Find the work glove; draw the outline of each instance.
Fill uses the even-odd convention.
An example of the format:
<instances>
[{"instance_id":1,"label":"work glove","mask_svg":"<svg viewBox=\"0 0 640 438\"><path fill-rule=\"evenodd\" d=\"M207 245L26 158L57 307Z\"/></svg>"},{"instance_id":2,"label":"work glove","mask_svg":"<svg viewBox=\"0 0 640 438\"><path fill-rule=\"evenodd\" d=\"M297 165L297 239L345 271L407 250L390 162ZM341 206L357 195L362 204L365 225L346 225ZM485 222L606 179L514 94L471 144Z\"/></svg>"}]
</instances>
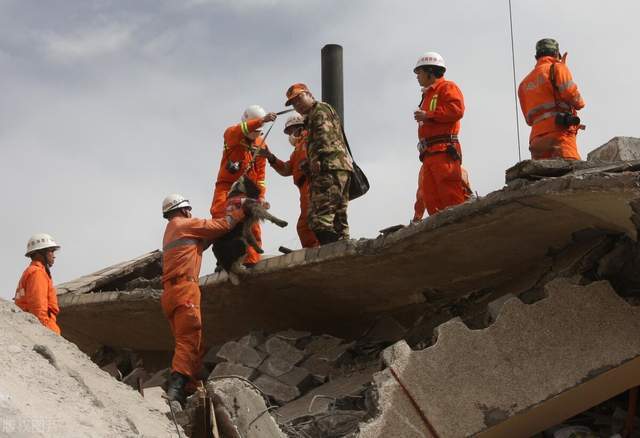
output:
<instances>
[{"instance_id":1,"label":"work glove","mask_svg":"<svg viewBox=\"0 0 640 438\"><path fill-rule=\"evenodd\" d=\"M267 146L258 149L257 156L260 157L266 158L270 163L274 162L276 160L276 156L272 153L271 153Z\"/></svg>"}]
</instances>

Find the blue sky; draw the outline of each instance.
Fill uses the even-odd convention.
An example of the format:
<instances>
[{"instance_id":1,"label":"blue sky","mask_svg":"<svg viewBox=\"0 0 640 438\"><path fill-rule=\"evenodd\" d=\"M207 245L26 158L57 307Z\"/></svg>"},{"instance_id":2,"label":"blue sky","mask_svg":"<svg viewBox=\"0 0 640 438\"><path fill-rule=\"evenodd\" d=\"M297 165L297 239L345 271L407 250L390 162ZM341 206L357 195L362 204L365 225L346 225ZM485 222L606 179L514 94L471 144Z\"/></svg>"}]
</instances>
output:
<instances>
[{"instance_id":1,"label":"blue sky","mask_svg":"<svg viewBox=\"0 0 640 438\"><path fill-rule=\"evenodd\" d=\"M412 68L423 51L440 51L448 65L447 78L456 82L464 92L467 109L462 122L461 137L464 159L473 187L481 196L503 186L505 169L518 162L507 1L452 0L447 2L360 0L295 1L291 0L182 1L0 0L0 157L4 204L1 217L0 296L10 298L28 260L22 256L28 237L35 232L50 232L63 246L53 271L55 282L66 281L160 247L164 224L159 207L166 193L181 192L192 200L195 215L207 216L220 157L224 128L237 122L245 106L258 103L273 112L283 108L285 90L293 82L305 81L320 98L320 49L329 42L344 46L345 125L356 160L368 174L373 187L366 197L353 202L349 209L352 238L375 237L380 228L410 220L417 181L416 125L411 116L421 96ZM611 4L594 1L513 1L517 81L532 69L534 43L544 36L558 39L587 104L581 115L588 129L578 137L582 155L617 135L639 136L635 103L639 101L636 21L640 13L639 2L621 1ZM297 191L290 180L268 170L268 197L274 213L294 224L298 214ZM282 230L266 224L263 234L267 252L274 253L279 245L299 247L294 225ZM270 149L283 159L292 151L282 131L284 120L279 120L269 139ZM523 158L527 158L528 129L520 115ZM210 253L204 260L203 273L211 272L214 262Z\"/></svg>"}]
</instances>

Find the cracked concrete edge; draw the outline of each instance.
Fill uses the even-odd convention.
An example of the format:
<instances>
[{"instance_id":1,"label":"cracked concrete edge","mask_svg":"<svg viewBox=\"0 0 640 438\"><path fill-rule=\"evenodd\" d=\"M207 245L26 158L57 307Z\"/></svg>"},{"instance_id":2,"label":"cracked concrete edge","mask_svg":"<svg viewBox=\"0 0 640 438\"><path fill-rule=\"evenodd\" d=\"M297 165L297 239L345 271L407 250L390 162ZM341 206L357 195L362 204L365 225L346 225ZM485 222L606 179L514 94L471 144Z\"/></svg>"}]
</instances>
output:
<instances>
[{"instance_id":1,"label":"cracked concrete edge","mask_svg":"<svg viewBox=\"0 0 640 438\"><path fill-rule=\"evenodd\" d=\"M437 327L437 342L426 350L414 351L402 340L384 351L383 362L396 372L440 437L455 437L482 434L486 436L529 436L561 421L640 383L640 340L637 336L640 325L640 308L631 306L616 294L607 282L595 282L585 286L573 285L565 279L556 279L546 285L547 297L532 304L525 304L515 297L504 302L495 322L485 329L471 331L461 320L451 320ZM412 437L428 437L425 424L389 369L373 375L378 397L378 416L360 425L359 438L383 436Z\"/></svg>"},{"instance_id":2,"label":"cracked concrete edge","mask_svg":"<svg viewBox=\"0 0 640 438\"><path fill-rule=\"evenodd\" d=\"M484 215L496 207L510 202L521 201L527 198L562 194L569 196L577 191L594 192L637 191L640 198L639 178L640 173L632 173L608 175L597 174L580 177L547 179L528 184L524 190L513 190L508 187L491 193L484 197L447 209L416 224L408 226L386 236L371 239L345 240L315 248L299 249L288 254L265 259L244 275L249 277L290 270L303 265L314 265L337 259L352 257L376 255L402 242L409 242L417 235L463 222L471 217ZM74 295L85 294L92 291L88 283L81 283L83 278L96 278L97 272L62 285L68 291L59 297L61 307L98 304L115 300L130 299L141 299L158 300L152 292L131 291L101 292L89 298L75 298ZM200 287L214 287L229 280L227 274L223 272L200 277ZM122 266L129 266L147 258L152 262L161 256L158 250L98 272L115 272ZM69 285L77 283L83 286L76 290L71 290ZM630 220L627 232L633 234L634 226ZM95 286L97 280L92 280Z\"/></svg>"}]
</instances>

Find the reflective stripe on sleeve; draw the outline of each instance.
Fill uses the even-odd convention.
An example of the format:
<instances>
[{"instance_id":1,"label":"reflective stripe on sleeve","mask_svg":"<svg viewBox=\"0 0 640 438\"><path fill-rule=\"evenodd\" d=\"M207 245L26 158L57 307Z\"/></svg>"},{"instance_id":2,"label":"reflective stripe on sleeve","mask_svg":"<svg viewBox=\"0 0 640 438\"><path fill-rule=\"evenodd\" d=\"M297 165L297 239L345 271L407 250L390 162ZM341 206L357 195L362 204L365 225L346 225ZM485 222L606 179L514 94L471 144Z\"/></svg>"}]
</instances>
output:
<instances>
[{"instance_id":1,"label":"reflective stripe on sleeve","mask_svg":"<svg viewBox=\"0 0 640 438\"><path fill-rule=\"evenodd\" d=\"M570 80L558 85L558 91L561 92L565 91L567 89L575 84L573 80Z\"/></svg>"},{"instance_id":2,"label":"reflective stripe on sleeve","mask_svg":"<svg viewBox=\"0 0 640 438\"><path fill-rule=\"evenodd\" d=\"M199 245L200 241L196 239L186 238L179 238L169 243L163 247L163 251L167 251L173 248L180 246L195 245Z\"/></svg>"},{"instance_id":3,"label":"reflective stripe on sleeve","mask_svg":"<svg viewBox=\"0 0 640 438\"><path fill-rule=\"evenodd\" d=\"M240 123L240 125L243 135L247 136L249 133L248 125L247 122L244 121Z\"/></svg>"}]
</instances>

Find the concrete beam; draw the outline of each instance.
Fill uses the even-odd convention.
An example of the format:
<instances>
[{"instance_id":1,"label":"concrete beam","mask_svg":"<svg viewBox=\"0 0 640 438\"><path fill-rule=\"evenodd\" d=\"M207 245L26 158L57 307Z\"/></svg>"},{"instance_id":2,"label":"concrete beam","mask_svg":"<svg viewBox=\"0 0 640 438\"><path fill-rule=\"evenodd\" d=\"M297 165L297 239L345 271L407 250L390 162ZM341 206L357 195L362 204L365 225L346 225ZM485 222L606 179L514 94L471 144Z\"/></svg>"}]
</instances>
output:
<instances>
[{"instance_id":1,"label":"concrete beam","mask_svg":"<svg viewBox=\"0 0 640 438\"><path fill-rule=\"evenodd\" d=\"M359 335L381 314L418 307L427 303L445 305L480 289L499 291L511 282L519 281L544 264L550 248L560 248L569 243L574 232L594 228L636 237L630 202L640 197L637 172L617 174L597 174L541 180L519 188L509 187L472 202L448 209L417 224L380 238L343 241L317 248L295 251L289 254L263 260L235 287L228 282L225 274L215 274L200 278L205 338L212 345L238 338L256 328L272 332L290 328L350 338ZM113 292L90 294L67 293L59 298L62 309L59 319L64 334L73 333L78 343L83 335L88 342L145 350L171 350L173 342L158 302L158 293L146 289L132 292Z\"/></svg>"},{"instance_id":2,"label":"concrete beam","mask_svg":"<svg viewBox=\"0 0 640 438\"><path fill-rule=\"evenodd\" d=\"M560 278L546 285L548 297L528 306L516 298L507 301L494 324L485 329L471 331L460 321L451 321L437 328L438 339L433 346L421 351L412 351L403 340L383 352L385 363L395 371L398 380L388 368L374 376L379 398L380 415L361 426L359 438L390 436L401 438L437 436L441 437L480 436L485 437L530 436L604 401L640 383L640 308L631 306L618 296L607 282L598 282L585 286L576 286ZM428 427L409 398L414 399L436 434L427 433ZM410 396L400 387L399 380L406 387Z\"/></svg>"}]
</instances>

